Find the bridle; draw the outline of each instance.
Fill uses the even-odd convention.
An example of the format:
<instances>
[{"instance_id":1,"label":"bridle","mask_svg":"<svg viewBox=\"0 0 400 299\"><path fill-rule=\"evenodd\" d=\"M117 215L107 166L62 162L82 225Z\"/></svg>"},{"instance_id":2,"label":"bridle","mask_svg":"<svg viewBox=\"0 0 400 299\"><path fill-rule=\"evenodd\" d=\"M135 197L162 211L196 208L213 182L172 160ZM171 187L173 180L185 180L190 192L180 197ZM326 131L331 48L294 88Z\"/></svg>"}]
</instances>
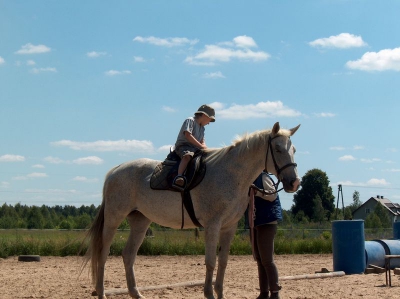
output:
<instances>
[{"instance_id":1,"label":"bridle","mask_svg":"<svg viewBox=\"0 0 400 299\"><path fill-rule=\"evenodd\" d=\"M275 170L277 174L277 176L276 176L278 180L276 184L275 184L274 180L275 190L277 190L273 193L276 193L282 190L283 188L282 186L282 188L278 190L278 185L279 185L281 181L279 177L280 173L285 169L289 167L297 167L297 163L289 163L285 165L280 168L277 163L275 158L273 149L272 148L272 140L274 140L276 138L282 136L280 135L273 137L269 136L267 149L265 163L265 172L269 173L267 168L268 156L270 151L274 165Z\"/></svg>"}]
</instances>

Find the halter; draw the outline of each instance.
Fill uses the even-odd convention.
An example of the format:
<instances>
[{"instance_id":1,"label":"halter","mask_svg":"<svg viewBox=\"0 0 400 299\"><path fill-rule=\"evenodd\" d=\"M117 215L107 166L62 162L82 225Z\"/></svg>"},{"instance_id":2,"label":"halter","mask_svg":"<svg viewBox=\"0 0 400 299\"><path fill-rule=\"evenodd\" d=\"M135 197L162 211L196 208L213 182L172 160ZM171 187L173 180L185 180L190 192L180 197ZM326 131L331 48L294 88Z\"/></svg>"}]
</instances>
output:
<instances>
[{"instance_id":1,"label":"halter","mask_svg":"<svg viewBox=\"0 0 400 299\"><path fill-rule=\"evenodd\" d=\"M277 136L273 137L269 136L268 143L267 151L266 155L265 164L265 172L269 173L267 169L267 163L269 152L271 152L271 155L273 160L275 171L276 169L277 176L276 176L278 180L276 184L274 184L275 186L275 190L277 191L273 192L276 193L282 190L284 188L282 187L281 189L277 190L280 183L281 181L279 177L280 173L285 169L292 166L297 168L297 164L295 163L289 163L280 168L279 167L276 161L272 147L272 140L278 137L280 137L280 135Z\"/></svg>"}]
</instances>

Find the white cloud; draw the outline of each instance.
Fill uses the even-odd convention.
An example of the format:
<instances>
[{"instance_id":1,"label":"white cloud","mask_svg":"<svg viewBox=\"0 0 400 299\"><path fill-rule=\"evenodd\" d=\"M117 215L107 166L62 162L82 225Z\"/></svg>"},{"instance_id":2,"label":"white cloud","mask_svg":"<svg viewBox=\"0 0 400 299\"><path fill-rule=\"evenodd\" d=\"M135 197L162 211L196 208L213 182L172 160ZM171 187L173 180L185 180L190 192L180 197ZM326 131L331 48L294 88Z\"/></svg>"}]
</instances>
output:
<instances>
[{"instance_id":1,"label":"white cloud","mask_svg":"<svg viewBox=\"0 0 400 299\"><path fill-rule=\"evenodd\" d=\"M323 112L319 113L315 113L314 115L318 117L325 118L329 117L333 117L337 116L333 113L328 113Z\"/></svg>"},{"instance_id":2,"label":"white cloud","mask_svg":"<svg viewBox=\"0 0 400 299\"><path fill-rule=\"evenodd\" d=\"M357 159L355 158L351 155L345 155L341 157L340 156L339 161L352 161Z\"/></svg>"},{"instance_id":3,"label":"white cloud","mask_svg":"<svg viewBox=\"0 0 400 299\"><path fill-rule=\"evenodd\" d=\"M367 159L363 158L359 160L364 163L370 163L379 162L382 160L378 158Z\"/></svg>"},{"instance_id":4,"label":"white cloud","mask_svg":"<svg viewBox=\"0 0 400 299\"><path fill-rule=\"evenodd\" d=\"M256 47L257 47L257 45L253 38L245 35L243 36L238 36L233 39L233 40L237 47L247 48Z\"/></svg>"},{"instance_id":5,"label":"white cloud","mask_svg":"<svg viewBox=\"0 0 400 299\"><path fill-rule=\"evenodd\" d=\"M44 161L52 164L57 164L68 163L68 162L56 157L49 156L45 158L44 157Z\"/></svg>"},{"instance_id":6,"label":"white cloud","mask_svg":"<svg viewBox=\"0 0 400 299\"><path fill-rule=\"evenodd\" d=\"M134 56L134 62L138 63L142 63L147 61L142 57L138 56Z\"/></svg>"},{"instance_id":7,"label":"white cloud","mask_svg":"<svg viewBox=\"0 0 400 299\"><path fill-rule=\"evenodd\" d=\"M8 154L0 156L0 162L21 162L25 161L25 157L23 156L17 155Z\"/></svg>"},{"instance_id":8,"label":"white cloud","mask_svg":"<svg viewBox=\"0 0 400 299\"><path fill-rule=\"evenodd\" d=\"M11 183L3 181L1 182L0 183L0 189L5 189L9 188L10 184Z\"/></svg>"},{"instance_id":9,"label":"white cloud","mask_svg":"<svg viewBox=\"0 0 400 299\"><path fill-rule=\"evenodd\" d=\"M226 109L222 103L215 102L210 105L216 110L216 117L224 119L240 119L240 120L252 118L284 117L294 117L299 116L302 114L295 110L285 106L283 104L281 101L271 102L270 100L266 102L260 102L256 104L240 105L234 104L227 108Z\"/></svg>"},{"instance_id":10,"label":"white cloud","mask_svg":"<svg viewBox=\"0 0 400 299\"><path fill-rule=\"evenodd\" d=\"M385 169L382 171L391 172L400 172L400 169Z\"/></svg>"},{"instance_id":11,"label":"white cloud","mask_svg":"<svg viewBox=\"0 0 400 299\"><path fill-rule=\"evenodd\" d=\"M224 109L225 106L226 105L220 102L215 102L208 104L216 110L220 110Z\"/></svg>"},{"instance_id":12,"label":"white cloud","mask_svg":"<svg viewBox=\"0 0 400 299\"><path fill-rule=\"evenodd\" d=\"M162 109L163 110L167 112L172 112L170 113L175 112L177 111L175 109L168 106L163 106Z\"/></svg>"},{"instance_id":13,"label":"white cloud","mask_svg":"<svg viewBox=\"0 0 400 299\"><path fill-rule=\"evenodd\" d=\"M169 153L172 145L165 145L160 147L156 150L159 152L162 152Z\"/></svg>"},{"instance_id":14,"label":"white cloud","mask_svg":"<svg viewBox=\"0 0 400 299\"><path fill-rule=\"evenodd\" d=\"M211 79L225 78L225 76L221 73L223 72L218 71L217 72L205 73L203 76L204 78Z\"/></svg>"},{"instance_id":15,"label":"white cloud","mask_svg":"<svg viewBox=\"0 0 400 299\"><path fill-rule=\"evenodd\" d=\"M204 50L199 53L193 57L187 57L185 60L186 63L194 65L199 65L203 64L208 65L212 65L216 62L228 62L233 59L237 59L243 61L251 61L256 62L266 60L271 57L268 53L261 51L255 52L249 49L234 49L226 48L216 45L206 45Z\"/></svg>"},{"instance_id":16,"label":"white cloud","mask_svg":"<svg viewBox=\"0 0 400 299\"><path fill-rule=\"evenodd\" d=\"M400 71L400 47L393 49L385 49L378 52L368 52L363 55L360 59L353 61L348 61L345 66L351 69L356 69L364 71L388 71L386 70Z\"/></svg>"},{"instance_id":17,"label":"white cloud","mask_svg":"<svg viewBox=\"0 0 400 299\"><path fill-rule=\"evenodd\" d=\"M386 149L387 152L396 153L398 150L395 148L390 148Z\"/></svg>"},{"instance_id":18,"label":"white cloud","mask_svg":"<svg viewBox=\"0 0 400 299\"><path fill-rule=\"evenodd\" d=\"M16 51L15 54L37 54L46 53L51 51L51 48L48 47L44 45L34 45L30 43L23 45L20 50Z\"/></svg>"},{"instance_id":19,"label":"white cloud","mask_svg":"<svg viewBox=\"0 0 400 299\"><path fill-rule=\"evenodd\" d=\"M36 193L53 194L78 194L81 193L76 190L72 189L68 190L56 189L25 189L25 192L28 193Z\"/></svg>"},{"instance_id":20,"label":"white cloud","mask_svg":"<svg viewBox=\"0 0 400 299\"><path fill-rule=\"evenodd\" d=\"M266 52L262 51L254 51L249 48L258 47L254 40L250 37L246 36L238 36L233 39L233 42L226 42L220 43L216 45L206 45L204 49L194 56L190 56L185 59L185 62L192 65L213 65L217 62L228 62L234 59L242 61L251 61L255 62L262 61L269 59L270 55Z\"/></svg>"},{"instance_id":21,"label":"white cloud","mask_svg":"<svg viewBox=\"0 0 400 299\"><path fill-rule=\"evenodd\" d=\"M3 59L0 55L0 65L4 64L5 62L4 57Z\"/></svg>"},{"instance_id":22,"label":"white cloud","mask_svg":"<svg viewBox=\"0 0 400 299\"><path fill-rule=\"evenodd\" d=\"M373 178L371 179L367 182L368 187L369 186L386 186L390 184L384 179L379 179Z\"/></svg>"},{"instance_id":23,"label":"white cloud","mask_svg":"<svg viewBox=\"0 0 400 299\"><path fill-rule=\"evenodd\" d=\"M27 177L30 178L42 178L47 177L49 176L45 173L39 173L35 172L35 173L28 174Z\"/></svg>"},{"instance_id":24,"label":"white cloud","mask_svg":"<svg viewBox=\"0 0 400 299\"><path fill-rule=\"evenodd\" d=\"M73 160L73 163L80 165L87 164L99 165L103 163L104 161L100 158L96 156L90 156L86 157L80 158Z\"/></svg>"},{"instance_id":25,"label":"white cloud","mask_svg":"<svg viewBox=\"0 0 400 299\"><path fill-rule=\"evenodd\" d=\"M26 63L26 65L31 66L36 65L36 62L33 60L28 60Z\"/></svg>"},{"instance_id":26,"label":"white cloud","mask_svg":"<svg viewBox=\"0 0 400 299\"><path fill-rule=\"evenodd\" d=\"M134 42L146 43L158 46L168 47L172 47L188 45L193 45L197 43L198 41L197 39L191 40L187 38L174 37L172 38L160 38L152 36L148 37L144 37L138 36L133 39Z\"/></svg>"},{"instance_id":27,"label":"white cloud","mask_svg":"<svg viewBox=\"0 0 400 299\"><path fill-rule=\"evenodd\" d=\"M52 67L48 67L44 68L33 68L31 71L32 73L37 74L45 72L55 73L57 72L56 68Z\"/></svg>"},{"instance_id":28,"label":"white cloud","mask_svg":"<svg viewBox=\"0 0 400 299\"><path fill-rule=\"evenodd\" d=\"M45 168L45 166L41 164L36 164L31 166L33 167L31 168Z\"/></svg>"},{"instance_id":29,"label":"white cloud","mask_svg":"<svg viewBox=\"0 0 400 299\"><path fill-rule=\"evenodd\" d=\"M385 181L387 180L383 179L379 179L373 178L369 180L366 183L362 182L343 181L336 183L346 186L365 187L382 186L386 186L391 184Z\"/></svg>"},{"instance_id":30,"label":"white cloud","mask_svg":"<svg viewBox=\"0 0 400 299\"><path fill-rule=\"evenodd\" d=\"M11 178L14 180L24 180L40 178L45 178L49 176L45 173L33 172L35 173L31 173L25 176L18 176Z\"/></svg>"},{"instance_id":31,"label":"white cloud","mask_svg":"<svg viewBox=\"0 0 400 299\"><path fill-rule=\"evenodd\" d=\"M116 70L110 70L105 72L105 74L108 76L124 75L132 74L131 73L131 71L127 70L120 71Z\"/></svg>"},{"instance_id":32,"label":"white cloud","mask_svg":"<svg viewBox=\"0 0 400 299\"><path fill-rule=\"evenodd\" d=\"M366 147L362 146L356 145L352 147L354 148L352 149L357 150L362 150Z\"/></svg>"},{"instance_id":33,"label":"white cloud","mask_svg":"<svg viewBox=\"0 0 400 299\"><path fill-rule=\"evenodd\" d=\"M154 148L152 142L144 140L119 140L115 141L105 140L100 140L92 142L82 142L67 140L60 140L62 141L51 142L51 146L56 146L69 147L70 149L79 150L105 152L117 151L122 152L153 152Z\"/></svg>"},{"instance_id":34,"label":"white cloud","mask_svg":"<svg viewBox=\"0 0 400 299\"><path fill-rule=\"evenodd\" d=\"M107 55L107 52L103 52L91 51L92 52L88 52L86 53L87 57L92 58L98 58L98 57Z\"/></svg>"},{"instance_id":35,"label":"white cloud","mask_svg":"<svg viewBox=\"0 0 400 299\"><path fill-rule=\"evenodd\" d=\"M328 48L338 48L343 49L357 47L362 47L367 45L368 44L363 41L361 36L357 36L349 33L342 33L340 34L335 36L331 36L327 38L323 38L317 39L311 42L309 42L309 45L313 47Z\"/></svg>"},{"instance_id":36,"label":"white cloud","mask_svg":"<svg viewBox=\"0 0 400 299\"><path fill-rule=\"evenodd\" d=\"M340 151L345 150L345 148L340 146L336 146L334 147L330 147L330 150Z\"/></svg>"},{"instance_id":37,"label":"white cloud","mask_svg":"<svg viewBox=\"0 0 400 299\"><path fill-rule=\"evenodd\" d=\"M96 178L90 179L83 176L77 176L75 177L71 180L76 181L88 183L94 183L98 181L98 179Z\"/></svg>"}]
</instances>

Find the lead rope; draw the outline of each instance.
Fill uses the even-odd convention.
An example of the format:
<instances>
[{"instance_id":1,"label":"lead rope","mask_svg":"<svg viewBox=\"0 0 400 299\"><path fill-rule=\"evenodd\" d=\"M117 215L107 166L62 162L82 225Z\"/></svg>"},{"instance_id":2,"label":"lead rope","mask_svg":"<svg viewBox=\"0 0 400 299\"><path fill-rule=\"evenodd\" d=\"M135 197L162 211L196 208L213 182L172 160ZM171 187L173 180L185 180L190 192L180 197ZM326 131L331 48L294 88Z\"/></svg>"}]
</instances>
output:
<instances>
[{"instance_id":1,"label":"lead rope","mask_svg":"<svg viewBox=\"0 0 400 299\"><path fill-rule=\"evenodd\" d=\"M255 261L256 259L255 253L254 232L254 228L255 212L254 197L256 190L255 192L254 188L250 188L249 199L249 205L248 214L250 230L251 245L252 249L252 254Z\"/></svg>"}]
</instances>

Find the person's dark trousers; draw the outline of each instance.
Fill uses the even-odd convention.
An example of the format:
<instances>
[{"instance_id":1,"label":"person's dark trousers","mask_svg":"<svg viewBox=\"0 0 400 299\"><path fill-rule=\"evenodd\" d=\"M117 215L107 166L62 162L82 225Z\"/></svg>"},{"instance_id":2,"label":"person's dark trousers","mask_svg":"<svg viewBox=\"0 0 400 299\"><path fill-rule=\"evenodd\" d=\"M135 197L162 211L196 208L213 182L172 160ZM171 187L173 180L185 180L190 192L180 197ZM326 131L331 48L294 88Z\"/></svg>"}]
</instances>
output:
<instances>
[{"instance_id":1,"label":"person's dark trousers","mask_svg":"<svg viewBox=\"0 0 400 299\"><path fill-rule=\"evenodd\" d=\"M259 278L260 296L262 296L258 298L268 298L269 290L271 293L278 292L281 288L279 282L278 270L274 262L274 240L277 230L277 224L267 224L263 225L257 226L254 229L254 237L255 251L254 249L255 257L257 262Z\"/></svg>"}]
</instances>

